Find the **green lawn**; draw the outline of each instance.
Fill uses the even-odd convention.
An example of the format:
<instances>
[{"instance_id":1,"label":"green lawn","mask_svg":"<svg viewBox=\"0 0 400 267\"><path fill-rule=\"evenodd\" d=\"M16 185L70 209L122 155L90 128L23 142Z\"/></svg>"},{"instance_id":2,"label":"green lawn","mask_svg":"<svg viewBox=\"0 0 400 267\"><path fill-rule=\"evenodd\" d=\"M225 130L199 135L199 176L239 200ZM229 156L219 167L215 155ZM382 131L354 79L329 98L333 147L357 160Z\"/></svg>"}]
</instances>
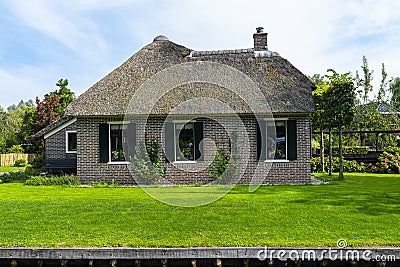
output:
<instances>
[{"instance_id":1,"label":"green lawn","mask_svg":"<svg viewBox=\"0 0 400 267\"><path fill-rule=\"evenodd\" d=\"M16 171L25 170L27 166L23 167L6 166L0 166L0 173L9 172Z\"/></svg>"},{"instance_id":2,"label":"green lawn","mask_svg":"<svg viewBox=\"0 0 400 267\"><path fill-rule=\"evenodd\" d=\"M221 199L206 206L191 208L174 207L161 203L150 197L141 188L74 188L54 186L50 187L36 187L19 184L0 184L0 247L16 246L31 247L86 247L111 246L158 247L227 246L336 246L337 239L344 238L351 246L400 246L400 175L347 174L344 181L332 180L330 185L310 186L262 186L254 193L248 193L248 187L238 186ZM172 196L180 193L175 189L163 188L159 190L170 190Z\"/></svg>"}]
</instances>

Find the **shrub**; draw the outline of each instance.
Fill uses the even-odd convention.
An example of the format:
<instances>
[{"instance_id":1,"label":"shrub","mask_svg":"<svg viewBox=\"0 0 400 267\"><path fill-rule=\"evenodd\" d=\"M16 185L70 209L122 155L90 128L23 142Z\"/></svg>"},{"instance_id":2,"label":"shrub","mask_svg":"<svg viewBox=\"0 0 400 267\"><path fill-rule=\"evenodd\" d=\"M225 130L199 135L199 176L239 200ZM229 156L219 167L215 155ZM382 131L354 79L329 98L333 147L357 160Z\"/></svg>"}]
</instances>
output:
<instances>
[{"instance_id":1,"label":"shrub","mask_svg":"<svg viewBox=\"0 0 400 267\"><path fill-rule=\"evenodd\" d=\"M14 145L6 151L8 152L6 153L13 153L22 154L24 153L24 149L19 145Z\"/></svg>"},{"instance_id":2,"label":"shrub","mask_svg":"<svg viewBox=\"0 0 400 267\"><path fill-rule=\"evenodd\" d=\"M383 149L383 151L391 154L400 154L400 147L387 147Z\"/></svg>"},{"instance_id":3,"label":"shrub","mask_svg":"<svg viewBox=\"0 0 400 267\"><path fill-rule=\"evenodd\" d=\"M39 170L40 170L44 167L44 163L45 157L44 153L41 154L37 156L33 159L31 164L32 168Z\"/></svg>"},{"instance_id":4,"label":"shrub","mask_svg":"<svg viewBox=\"0 0 400 267\"><path fill-rule=\"evenodd\" d=\"M68 186L75 186L80 185L80 183L79 179L75 176L71 175L67 176L33 176L29 179L25 181L25 185L40 186L63 185Z\"/></svg>"},{"instance_id":5,"label":"shrub","mask_svg":"<svg viewBox=\"0 0 400 267\"><path fill-rule=\"evenodd\" d=\"M342 147L343 151L343 154L367 154L369 151L370 150L368 146L344 146ZM339 148L340 147L334 146L332 148L332 153L335 154L339 154Z\"/></svg>"},{"instance_id":6,"label":"shrub","mask_svg":"<svg viewBox=\"0 0 400 267\"><path fill-rule=\"evenodd\" d=\"M396 174L400 173L400 153L392 153L384 152L378 157L377 170L381 173L387 173Z\"/></svg>"},{"instance_id":7,"label":"shrub","mask_svg":"<svg viewBox=\"0 0 400 267\"><path fill-rule=\"evenodd\" d=\"M363 163L359 163L355 160L351 161L347 160L343 160L343 167L345 172L366 172L373 167L372 166L371 164L367 165ZM321 172L322 170L321 161L320 157L315 157L311 159L311 168L312 172ZM339 157L333 157L332 162L332 171L335 172L339 172L340 165L340 161ZM329 167L329 157L325 157L325 165L326 171Z\"/></svg>"},{"instance_id":8,"label":"shrub","mask_svg":"<svg viewBox=\"0 0 400 267\"><path fill-rule=\"evenodd\" d=\"M15 161L13 166L16 167L24 167L26 164L26 160L22 159L17 160Z\"/></svg>"},{"instance_id":9,"label":"shrub","mask_svg":"<svg viewBox=\"0 0 400 267\"><path fill-rule=\"evenodd\" d=\"M24 182L32 176L40 174L39 173L39 171L31 168L27 168L26 170L22 171L15 172L5 173L0 176L2 180L4 183L19 182Z\"/></svg>"}]
</instances>

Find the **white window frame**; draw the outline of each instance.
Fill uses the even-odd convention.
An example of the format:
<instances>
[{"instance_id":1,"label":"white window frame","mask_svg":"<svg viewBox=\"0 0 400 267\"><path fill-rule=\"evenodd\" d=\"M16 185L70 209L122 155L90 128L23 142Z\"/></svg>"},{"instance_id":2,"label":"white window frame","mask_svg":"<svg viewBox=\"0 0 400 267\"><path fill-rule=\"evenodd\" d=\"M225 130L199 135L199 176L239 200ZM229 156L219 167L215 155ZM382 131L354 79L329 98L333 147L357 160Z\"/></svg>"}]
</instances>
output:
<instances>
[{"instance_id":1,"label":"white window frame","mask_svg":"<svg viewBox=\"0 0 400 267\"><path fill-rule=\"evenodd\" d=\"M113 165L126 164L130 164L130 162L128 161L111 161L111 135L110 137L111 131L111 125L122 125L129 124L129 122L127 121L109 121L108 123L107 121L108 127L108 137L109 149L108 156L109 160L108 164Z\"/></svg>"},{"instance_id":2,"label":"white window frame","mask_svg":"<svg viewBox=\"0 0 400 267\"><path fill-rule=\"evenodd\" d=\"M77 153L77 149L76 151L70 151L69 149L68 136L70 133L74 133L77 134L77 131L75 130L71 130L69 131L65 131L65 150L67 154L75 154Z\"/></svg>"},{"instance_id":3,"label":"white window frame","mask_svg":"<svg viewBox=\"0 0 400 267\"><path fill-rule=\"evenodd\" d=\"M288 153L287 136L287 120L288 122L289 118L277 118L273 119L271 118L267 118L263 120L267 121L265 122L276 121L285 121L285 148L286 152L285 159L267 159L263 161L266 162L278 162L283 163L290 162L287 158ZM267 148L268 150L267 143L267 138L268 134L267 129L268 127L266 122L265 127L265 139L266 137L265 144L265 154L267 158Z\"/></svg>"},{"instance_id":4,"label":"white window frame","mask_svg":"<svg viewBox=\"0 0 400 267\"><path fill-rule=\"evenodd\" d=\"M193 120L174 120L176 121L171 121L173 122L174 132L174 164L194 164L198 162L196 160L190 161L191 160L183 161L179 161L175 158L177 157L176 152L177 147L176 132L176 124L182 124L193 123L193 135L195 135L194 128L194 123L197 121ZM193 139L194 151L194 157L196 154L195 155L196 148L194 144L194 141Z\"/></svg>"}]
</instances>

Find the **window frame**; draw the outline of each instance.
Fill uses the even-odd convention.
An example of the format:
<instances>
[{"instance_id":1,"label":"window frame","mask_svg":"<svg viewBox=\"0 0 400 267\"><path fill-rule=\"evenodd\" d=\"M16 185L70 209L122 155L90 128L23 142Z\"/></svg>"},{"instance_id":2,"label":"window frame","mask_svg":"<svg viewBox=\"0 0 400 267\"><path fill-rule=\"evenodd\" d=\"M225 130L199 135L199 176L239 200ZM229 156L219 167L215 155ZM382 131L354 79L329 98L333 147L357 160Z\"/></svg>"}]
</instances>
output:
<instances>
[{"instance_id":1,"label":"window frame","mask_svg":"<svg viewBox=\"0 0 400 267\"><path fill-rule=\"evenodd\" d=\"M130 162L125 160L126 161L112 161L111 150L111 125L128 125L129 123L129 121L109 121L108 123L107 121L108 127L108 164L116 164L114 165L123 164L130 164Z\"/></svg>"},{"instance_id":2,"label":"window frame","mask_svg":"<svg viewBox=\"0 0 400 267\"><path fill-rule=\"evenodd\" d=\"M174 159L173 163L176 164L193 164L197 163L196 157L195 134L195 124L196 120L174 120L173 122L172 120L174 132L173 130L174 136ZM182 124L184 125L188 123L192 123L193 125L193 152L194 160L177 160L176 150L177 146L176 124Z\"/></svg>"},{"instance_id":3,"label":"window frame","mask_svg":"<svg viewBox=\"0 0 400 267\"><path fill-rule=\"evenodd\" d=\"M263 162L281 162L285 163L286 162L290 162L290 160L288 158L288 122L289 118L273 118L275 119L269 118L265 118L265 141L265 156L267 157L268 153L268 147L267 143L268 133L268 122L275 121L273 122L280 121L284 121L285 123L285 151L286 151L285 155L285 159L270 159L266 158Z\"/></svg>"},{"instance_id":4,"label":"window frame","mask_svg":"<svg viewBox=\"0 0 400 267\"><path fill-rule=\"evenodd\" d=\"M76 150L69 150L69 140L68 138L69 134L76 134L77 136L77 131L75 130L67 130L69 131L65 131L65 153L70 154L76 154L77 152L78 145L76 143Z\"/></svg>"}]
</instances>

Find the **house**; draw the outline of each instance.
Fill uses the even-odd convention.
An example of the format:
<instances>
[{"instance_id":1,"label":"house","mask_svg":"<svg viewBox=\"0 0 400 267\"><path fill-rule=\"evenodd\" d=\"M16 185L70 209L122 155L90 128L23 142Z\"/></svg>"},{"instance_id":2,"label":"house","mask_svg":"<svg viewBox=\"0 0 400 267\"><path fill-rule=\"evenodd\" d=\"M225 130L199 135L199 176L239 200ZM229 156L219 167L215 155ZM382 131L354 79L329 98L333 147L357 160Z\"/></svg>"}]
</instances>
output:
<instances>
[{"instance_id":1,"label":"house","mask_svg":"<svg viewBox=\"0 0 400 267\"><path fill-rule=\"evenodd\" d=\"M46 142L46 169L75 168L79 179L84 183L113 179L122 184L136 184L135 174L129 161L138 153L139 144L146 144L146 149L155 144L159 168L164 170L164 179L177 184L208 183L216 179L211 176L220 162L215 157L217 149L221 155L230 155L240 175L238 183L299 184L310 182L311 127L309 114L315 110L311 94L314 86L305 75L277 53L268 50L267 35L260 26L253 35L254 47L247 49L208 51L195 51L170 41L166 36L157 36L154 41L141 49L120 66L91 87L68 106L63 118L39 132L36 137L43 136Z\"/></svg>"}]
</instances>

